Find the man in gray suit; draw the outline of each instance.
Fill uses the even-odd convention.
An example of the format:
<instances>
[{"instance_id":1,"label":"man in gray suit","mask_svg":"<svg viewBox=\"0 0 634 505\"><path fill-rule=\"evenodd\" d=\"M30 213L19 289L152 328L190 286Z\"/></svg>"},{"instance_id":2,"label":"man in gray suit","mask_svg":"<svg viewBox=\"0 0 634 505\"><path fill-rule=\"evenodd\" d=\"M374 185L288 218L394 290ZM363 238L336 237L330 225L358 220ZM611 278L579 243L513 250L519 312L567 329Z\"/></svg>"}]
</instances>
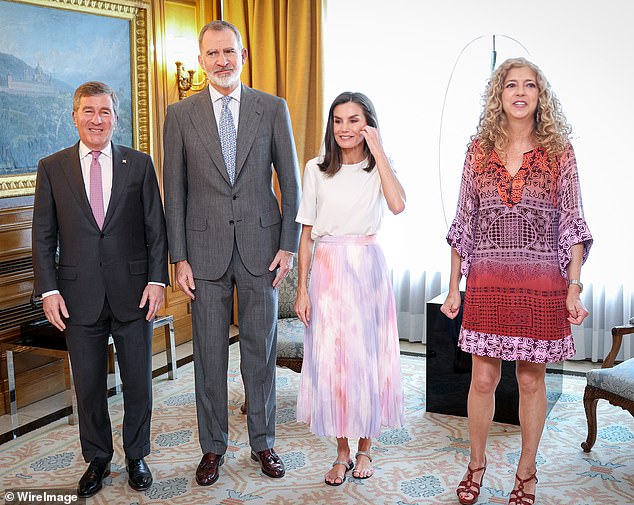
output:
<instances>
[{"instance_id":1,"label":"man in gray suit","mask_svg":"<svg viewBox=\"0 0 634 505\"><path fill-rule=\"evenodd\" d=\"M217 480L227 446L228 431L227 392L228 340L234 285L237 290L242 375L248 400L248 428L252 459L259 462L264 474L275 479L285 474L284 464L274 450L276 410L275 375L277 329L277 286L290 270L299 240L299 228L295 221L299 200L298 164L287 105L283 99L250 88L240 83L240 73L248 54L236 27L224 21L213 21L202 28L199 38L199 62L207 75L210 85L199 93L169 107L164 126L164 187L170 261L176 264L176 283L192 300L195 383L199 436L203 456L195 474L198 485L211 485ZM273 166L277 174L281 192L281 213L272 185Z\"/></svg>"}]
</instances>

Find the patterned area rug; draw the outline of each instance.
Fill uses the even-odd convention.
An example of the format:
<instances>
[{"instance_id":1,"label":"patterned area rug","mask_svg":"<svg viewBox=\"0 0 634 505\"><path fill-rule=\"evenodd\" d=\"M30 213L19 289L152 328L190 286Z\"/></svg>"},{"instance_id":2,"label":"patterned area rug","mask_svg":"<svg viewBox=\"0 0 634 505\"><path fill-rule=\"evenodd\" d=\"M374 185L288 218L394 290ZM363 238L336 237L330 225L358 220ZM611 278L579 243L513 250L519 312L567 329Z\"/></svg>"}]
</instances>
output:
<instances>
[{"instance_id":1,"label":"patterned area rug","mask_svg":"<svg viewBox=\"0 0 634 505\"><path fill-rule=\"evenodd\" d=\"M468 462L468 435L466 419L425 412L425 358L402 356L406 406L406 427L398 430L385 430L372 446L376 471L372 479L356 480L350 475L341 487L328 487L323 482L323 476L335 456L336 440L313 437L306 426L295 421L295 404L299 375L287 369L278 369L277 384L278 405L276 449L285 461L288 475L282 479L269 479L250 458L245 417L239 411L243 396L237 346L231 346L229 379L230 419L229 448L218 482L207 488L195 484L194 474L201 455L197 437L192 364L180 368L178 381L156 378L152 434L152 452L147 460L154 474L154 485L144 493L135 492L128 487L121 444L122 401L120 395L112 397L110 406L115 432L115 453L111 477L106 480L104 489L87 503L94 504L122 505L153 504L209 504L213 505L378 504L412 505L457 503L455 488ZM599 429L597 442L591 453L584 454L579 446L587 434L582 402L585 379L565 376L562 395L548 417L538 457L539 480L536 503L547 505L605 505L634 503L634 422L629 413L599 401ZM85 467L80 454L77 429L61 420L1 446L0 476L2 488L74 488ZM489 464L479 504L507 504L520 449L519 427L494 423L490 434L488 454Z\"/></svg>"}]
</instances>

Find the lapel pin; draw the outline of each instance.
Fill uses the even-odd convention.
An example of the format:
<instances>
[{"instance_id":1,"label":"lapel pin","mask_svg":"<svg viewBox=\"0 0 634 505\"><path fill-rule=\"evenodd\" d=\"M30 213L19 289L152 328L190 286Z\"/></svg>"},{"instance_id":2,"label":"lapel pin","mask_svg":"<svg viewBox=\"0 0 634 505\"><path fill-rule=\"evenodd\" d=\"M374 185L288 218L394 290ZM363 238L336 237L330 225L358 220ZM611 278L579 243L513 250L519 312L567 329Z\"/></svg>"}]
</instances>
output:
<instances>
[{"instance_id":1,"label":"lapel pin","mask_svg":"<svg viewBox=\"0 0 634 505\"><path fill-rule=\"evenodd\" d=\"M125 160L124 158L122 161L123 164L126 164L127 162L126 158Z\"/></svg>"}]
</instances>

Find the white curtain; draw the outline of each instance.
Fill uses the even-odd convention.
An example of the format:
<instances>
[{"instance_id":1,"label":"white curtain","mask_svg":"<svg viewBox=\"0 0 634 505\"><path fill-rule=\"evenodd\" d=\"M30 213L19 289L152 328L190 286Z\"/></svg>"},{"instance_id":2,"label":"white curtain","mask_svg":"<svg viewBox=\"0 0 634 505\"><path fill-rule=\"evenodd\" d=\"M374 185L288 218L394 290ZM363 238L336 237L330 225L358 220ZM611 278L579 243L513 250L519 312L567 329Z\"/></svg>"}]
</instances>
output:
<instances>
[{"instance_id":1,"label":"white curtain","mask_svg":"<svg viewBox=\"0 0 634 505\"><path fill-rule=\"evenodd\" d=\"M580 3L576 0L535 0L529 4L510 3L504 0L435 2L413 2L409 0L328 0L325 24L326 108L342 90L361 91L369 96L377 109L383 142L408 193L407 209L403 214L386 220L381 238L393 272L401 338L425 341L425 302L447 288L450 252L444 238L454 214L466 146L477 125L484 88L491 69L494 34L498 64L508 57L525 56L539 65L548 77L573 128L573 144L577 157L586 217L595 239L589 260L582 270L583 298L592 314L582 328L574 328L579 359L601 360L610 349L612 326L623 324L634 314L634 211L630 203L634 184L634 157L632 153L634 102L632 96L634 40L634 3L628 0ZM634 346L626 337L620 358L633 356Z\"/></svg>"},{"instance_id":2,"label":"white curtain","mask_svg":"<svg viewBox=\"0 0 634 505\"><path fill-rule=\"evenodd\" d=\"M407 269L403 271L392 270L392 276L396 302L399 334L400 338L412 342L425 342L427 314L427 302L442 294L442 274L438 272L417 272Z\"/></svg>"},{"instance_id":3,"label":"white curtain","mask_svg":"<svg viewBox=\"0 0 634 505\"><path fill-rule=\"evenodd\" d=\"M573 331L577 352L574 359L590 359L595 362L604 359L611 348L612 343L611 328L626 323L634 314L634 294L631 288L626 290L623 284L609 285L595 280L590 287L583 295L583 301L590 312L590 316L582 327L573 327ZM634 356L634 335L628 335L623 338L621 350L617 356L617 360L622 360Z\"/></svg>"}]
</instances>

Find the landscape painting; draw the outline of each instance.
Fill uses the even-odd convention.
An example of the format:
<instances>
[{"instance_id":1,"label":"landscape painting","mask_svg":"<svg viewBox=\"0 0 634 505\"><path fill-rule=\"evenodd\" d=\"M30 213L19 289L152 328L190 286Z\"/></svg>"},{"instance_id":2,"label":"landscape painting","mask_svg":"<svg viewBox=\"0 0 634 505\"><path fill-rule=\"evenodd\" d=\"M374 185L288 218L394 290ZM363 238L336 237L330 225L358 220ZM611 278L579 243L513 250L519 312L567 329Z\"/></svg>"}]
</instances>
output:
<instances>
[{"instance_id":1,"label":"landscape painting","mask_svg":"<svg viewBox=\"0 0 634 505\"><path fill-rule=\"evenodd\" d=\"M65 4L72 6L71 0L34 0L14 1L0 0L0 122L0 197L13 196L17 194L32 194L38 160L77 142L78 136L72 120L73 93L77 86L86 81L103 81L115 89L120 101L119 120L113 139L115 143L133 146L136 124L133 83L137 80L135 40L131 38L131 30L135 28L135 13L130 7L122 18L118 11L112 16L108 11L67 9L59 8Z\"/></svg>"}]
</instances>

